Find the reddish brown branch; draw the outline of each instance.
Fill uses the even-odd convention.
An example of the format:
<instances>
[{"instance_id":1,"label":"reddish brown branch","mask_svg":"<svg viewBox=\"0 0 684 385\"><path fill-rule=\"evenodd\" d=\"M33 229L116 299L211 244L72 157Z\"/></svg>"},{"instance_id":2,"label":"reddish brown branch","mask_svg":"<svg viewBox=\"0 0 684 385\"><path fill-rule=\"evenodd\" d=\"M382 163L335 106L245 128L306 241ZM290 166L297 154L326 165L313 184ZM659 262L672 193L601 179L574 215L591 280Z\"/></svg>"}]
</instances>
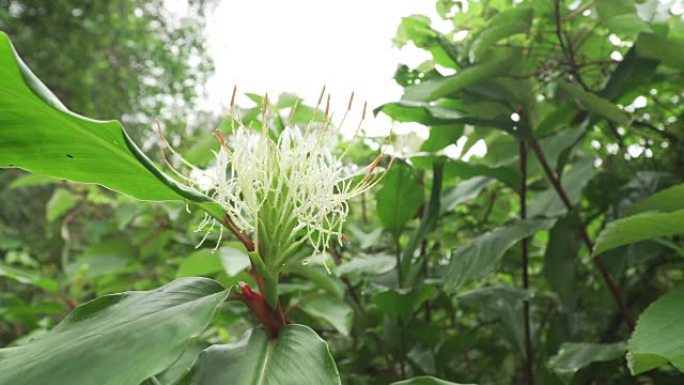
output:
<instances>
[{"instance_id":1,"label":"reddish brown branch","mask_svg":"<svg viewBox=\"0 0 684 385\"><path fill-rule=\"evenodd\" d=\"M271 339L277 338L281 329L287 324L280 306L275 310L271 309L262 295L251 290L251 289L246 283L242 282L240 286L242 293L231 293L228 300L244 302L250 310L266 329Z\"/></svg>"},{"instance_id":2,"label":"reddish brown branch","mask_svg":"<svg viewBox=\"0 0 684 385\"><path fill-rule=\"evenodd\" d=\"M630 331L634 329L635 323L633 316L626 305L619 287L610 274L601 256L595 256L592 260L595 266L600 273L604 282L608 288L622 316ZM543 152L536 139L531 137L530 144L548 179L556 191L564 205L569 213L574 213L573 206L568 197L561 183L559 178L549 165ZM592 253L594 246L585 226L577 215L578 231L585 245L590 253Z\"/></svg>"},{"instance_id":3,"label":"reddish brown branch","mask_svg":"<svg viewBox=\"0 0 684 385\"><path fill-rule=\"evenodd\" d=\"M228 213L225 213L223 223L238 239L246 248L248 252L252 252L256 249L254 243L250 237L239 229L232 219Z\"/></svg>"}]
</instances>

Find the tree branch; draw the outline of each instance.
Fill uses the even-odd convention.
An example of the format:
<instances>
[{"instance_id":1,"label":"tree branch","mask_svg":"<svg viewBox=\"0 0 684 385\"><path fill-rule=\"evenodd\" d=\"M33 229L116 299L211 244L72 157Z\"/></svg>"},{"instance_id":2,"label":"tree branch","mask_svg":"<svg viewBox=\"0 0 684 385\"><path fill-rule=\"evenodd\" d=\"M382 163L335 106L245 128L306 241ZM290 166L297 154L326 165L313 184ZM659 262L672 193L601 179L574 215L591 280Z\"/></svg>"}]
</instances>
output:
<instances>
[{"instance_id":1,"label":"tree branch","mask_svg":"<svg viewBox=\"0 0 684 385\"><path fill-rule=\"evenodd\" d=\"M593 263L600 273L614 300L620 311L625 322L630 330L633 330L635 326L634 318L626 305L619 287L610 274L601 256L596 256L592 258ZM535 138L530 138L530 145L541 165L549 181L555 189L564 205L569 213L574 213L573 206L568 197L556 173L551 169L541 148ZM592 253L594 246L585 226L577 214L576 218L580 235L590 253Z\"/></svg>"}]
</instances>

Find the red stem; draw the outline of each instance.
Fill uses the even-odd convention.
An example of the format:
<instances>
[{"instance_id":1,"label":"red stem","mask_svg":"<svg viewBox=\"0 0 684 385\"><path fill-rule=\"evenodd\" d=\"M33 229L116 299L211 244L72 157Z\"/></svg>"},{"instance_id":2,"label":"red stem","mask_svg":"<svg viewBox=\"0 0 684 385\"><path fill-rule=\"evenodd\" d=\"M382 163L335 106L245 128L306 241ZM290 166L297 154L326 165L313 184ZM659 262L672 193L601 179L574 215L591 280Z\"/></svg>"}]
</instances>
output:
<instances>
[{"instance_id":1,"label":"red stem","mask_svg":"<svg viewBox=\"0 0 684 385\"><path fill-rule=\"evenodd\" d=\"M280 305L279 304L277 310L272 310L262 295L251 290L251 289L246 283L242 282L240 286L242 293L233 293L229 296L229 300L239 301L245 303L250 310L266 329L269 335L269 338L274 339L278 337L280 331L287 323Z\"/></svg>"}]
</instances>

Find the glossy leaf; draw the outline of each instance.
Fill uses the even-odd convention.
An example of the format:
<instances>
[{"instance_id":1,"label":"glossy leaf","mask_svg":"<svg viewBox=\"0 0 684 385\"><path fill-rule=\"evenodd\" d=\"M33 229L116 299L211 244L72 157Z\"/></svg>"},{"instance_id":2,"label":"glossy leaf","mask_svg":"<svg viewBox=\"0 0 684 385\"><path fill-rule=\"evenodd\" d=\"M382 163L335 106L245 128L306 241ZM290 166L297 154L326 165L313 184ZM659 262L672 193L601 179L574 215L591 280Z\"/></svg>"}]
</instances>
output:
<instances>
[{"instance_id":1,"label":"glossy leaf","mask_svg":"<svg viewBox=\"0 0 684 385\"><path fill-rule=\"evenodd\" d=\"M388 254L375 254L373 255L363 255L352 258L349 262L343 264L336 268L335 272L340 276L346 276L357 277L365 275L380 275L388 272L394 269L396 265L396 258Z\"/></svg>"},{"instance_id":2,"label":"glossy leaf","mask_svg":"<svg viewBox=\"0 0 684 385\"><path fill-rule=\"evenodd\" d=\"M607 100L593 93L583 90L579 85L560 80L557 82L561 88L579 101L584 109L588 110L614 122L618 124L626 125L629 121L628 115L614 104Z\"/></svg>"},{"instance_id":3,"label":"glossy leaf","mask_svg":"<svg viewBox=\"0 0 684 385\"><path fill-rule=\"evenodd\" d=\"M48 222L52 222L59 218L76 205L78 199L68 190L60 188L60 189L55 190L52 196L46 206L46 218Z\"/></svg>"},{"instance_id":4,"label":"glossy leaf","mask_svg":"<svg viewBox=\"0 0 684 385\"><path fill-rule=\"evenodd\" d=\"M498 14L490 20L490 25L481 31L473 41L470 46L469 53L469 59L472 63L478 61L491 46L500 40L517 34L526 32L529 28L532 21L533 12L532 8L524 7L516 7Z\"/></svg>"},{"instance_id":5,"label":"glossy leaf","mask_svg":"<svg viewBox=\"0 0 684 385\"><path fill-rule=\"evenodd\" d=\"M636 52L640 57L662 61L663 64L679 69L684 68L684 39L667 38L655 33L640 33L636 42Z\"/></svg>"},{"instance_id":6,"label":"glossy leaf","mask_svg":"<svg viewBox=\"0 0 684 385\"><path fill-rule=\"evenodd\" d=\"M628 343L628 361L631 372L635 375L658 367L669 362L681 371L684 371L684 324L681 320L682 310L684 306L684 286L680 285L651 304L640 316L635 330Z\"/></svg>"},{"instance_id":7,"label":"glossy leaf","mask_svg":"<svg viewBox=\"0 0 684 385\"><path fill-rule=\"evenodd\" d=\"M624 342L607 344L591 343L563 343L558 353L549 360L549 367L557 374L564 384L570 384L574 376L577 372L593 363L616 360L624 357L626 347Z\"/></svg>"},{"instance_id":8,"label":"glossy leaf","mask_svg":"<svg viewBox=\"0 0 684 385\"><path fill-rule=\"evenodd\" d=\"M586 185L596 175L596 170L593 166L593 159L587 158L576 162L570 169L563 173L561 177L561 183L570 201L573 205L577 204L582 196L582 192ZM536 195L529 205L528 214L531 217L537 216L548 217L555 217L565 214L567 210L554 187L549 187L548 189Z\"/></svg>"},{"instance_id":9,"label":"glossy leaf","mask_svg":"<svg viewBox=\"0 0 684 385\"><path fill-rule=\"evenodd\" d=\"M629 214L636 214L650 211L671 212L684 209L684 184L679 184L660 191L637 203L629 209Z\"/></svg>"},{"instance_id":10,"label":"glossy leaf","mask_svg":"<svg viewBox=\"0 0 684 385\"><path fill-rule=\"evenodd\" d=\"M340 299L333 297L317 297L310 300L306 300L302 305L302 310L309 315L324 322L332 326L343 336L349 336L353 321L353 309L347 303Z\"/></svg>"},{"instance_id":11,"label":"glossy leaf","mask_svg":"<svg viewBox=\"0 0 684 385\"><path fill-rule=\"evenodd\" d=\"M377 199L377 209L378 215L384 227L397 236L401 233L408 221L414 218L419 207L423 202L423 190L418 183L417 175L411 167L401 164L395 164L391 171L385 176L382 186L376 195Z\"/></svg>"},{"instance_id":12,"label":"glossy leaf","mask_svg":"<svg viewBox=\"0 0 684 385\"><path fill-rule=\"evenodd\" d=\"M419 84L414 85L406 88L402 100L425 102L430 102L454 93L466 87L488 78L505 75L508 71L516 59L516 56L511 54L505 54L482 63L469 67L458 72L457 74L436 79L431 79Z\"/></svg>"},{"instance_id":13,"label":"glossy leaf","mask_svg":"<svg viewBox=\"0 0 684 385\"><path fill-rule=\"evenodd\" d=\"M217 308L226 299L228 292L222 286L213 280L198 278L187 278L174 281L158 289L144 292L132 292L108 295L79 306L55 328L36 340L22 346L0 350L0 383L23 385L41 384L46 385L90 385L95 383L105 385L124 385L137 384L170 366L183 352L188 340L201 332L212 318Z\"/></svg>"},{"instance_id":14,"label":"glossy leaf","mask_svg":"<svg viewBox=\"0 0 684 385\"><path fill-rule=\"evenodd\" d=\"M197 202L210 203L209 198L176 182L161 172L133 142L118 121L96 121L76 114L68 110L25 65L18 56L6 34L0 32L0 119L0 167L16 167L37 173L84 183L96 183L142 200L180 200L187 199Z\"/></svg>"},{"instance_id":15,"label":"glossy leaf","mask_svg":"<svg viewBox=\"0 0 684 385\"><path fill-rule=\"evenodd\" d=\"M651 239L675 235L684 233L684 209L669 213L647 212L638 215L621 218L609 223L606 227L600 234L596 242L594 254L598 255L612 249L628 244Z\"/></svg>"},{"instance_id":16,"label":"glossy leaf","mask_svg":"<svg viewBox=\"0 0 684 385\"><path fill-rule=\"evenodd\" d=\"M252 385L300 385L341 384L340 377L327 345L314 331L304 325L290 324L282 329L278 338L270 340L262 329L254 329L249 332L239 341L232 344L212 346L202 352L190 373L180 384L187 385L222 385L229 384Z\"/></svg>"},{"instance_id":17,"label":"glossy leaf","mask_svg":"<svg viewBox=\"0 0 684 385\"><path fill-rule=\"evenodd\" d=\"M516 222L507 226L496 229L477 238L471 242L454 250L444 276L444 287L447 292L454 293L458 291L465 285L475 280L485 277L494 271L505 252L520 240L541 230L550 228L556 220L544 219L528 219L528 220Z\"/></svg>"}]
</instances>

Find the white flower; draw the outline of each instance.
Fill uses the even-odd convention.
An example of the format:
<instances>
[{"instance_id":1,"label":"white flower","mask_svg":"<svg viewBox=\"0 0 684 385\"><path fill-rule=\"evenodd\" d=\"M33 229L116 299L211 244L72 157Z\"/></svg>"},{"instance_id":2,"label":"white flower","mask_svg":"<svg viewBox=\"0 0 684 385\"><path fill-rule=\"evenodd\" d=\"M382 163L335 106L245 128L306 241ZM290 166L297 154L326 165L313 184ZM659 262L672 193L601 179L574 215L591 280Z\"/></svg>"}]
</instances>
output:
<instances>
[{"instance_id":1,"label":"white flower","mask_svg":"<svg viewBox=\"0 0 684 385\"><path fill-rule=\"evenodd\" d=\"M310 123L307 127L288 125L274 141L265 129L256 131L241 124L228 139L217 133L221 148L215 155L215 162L209 170L200 170L184 161L192 170L187 180L196 188L203 190L222 206L226 213L231 231L250 235L262 259L280 265L286 262L303 243L308 242L315 253L323 251L334 237L341 242L343 224L349 212L348 200L366 191L375 185L385 174L376 170L381 155L370 165L351 174L342 162L344 154L339 157L334 154L336 135L328 121L317 124ZM208 217L199 227L203 228L211 222L210 232L216 223Z\"/></svg>"}]
</instances>

